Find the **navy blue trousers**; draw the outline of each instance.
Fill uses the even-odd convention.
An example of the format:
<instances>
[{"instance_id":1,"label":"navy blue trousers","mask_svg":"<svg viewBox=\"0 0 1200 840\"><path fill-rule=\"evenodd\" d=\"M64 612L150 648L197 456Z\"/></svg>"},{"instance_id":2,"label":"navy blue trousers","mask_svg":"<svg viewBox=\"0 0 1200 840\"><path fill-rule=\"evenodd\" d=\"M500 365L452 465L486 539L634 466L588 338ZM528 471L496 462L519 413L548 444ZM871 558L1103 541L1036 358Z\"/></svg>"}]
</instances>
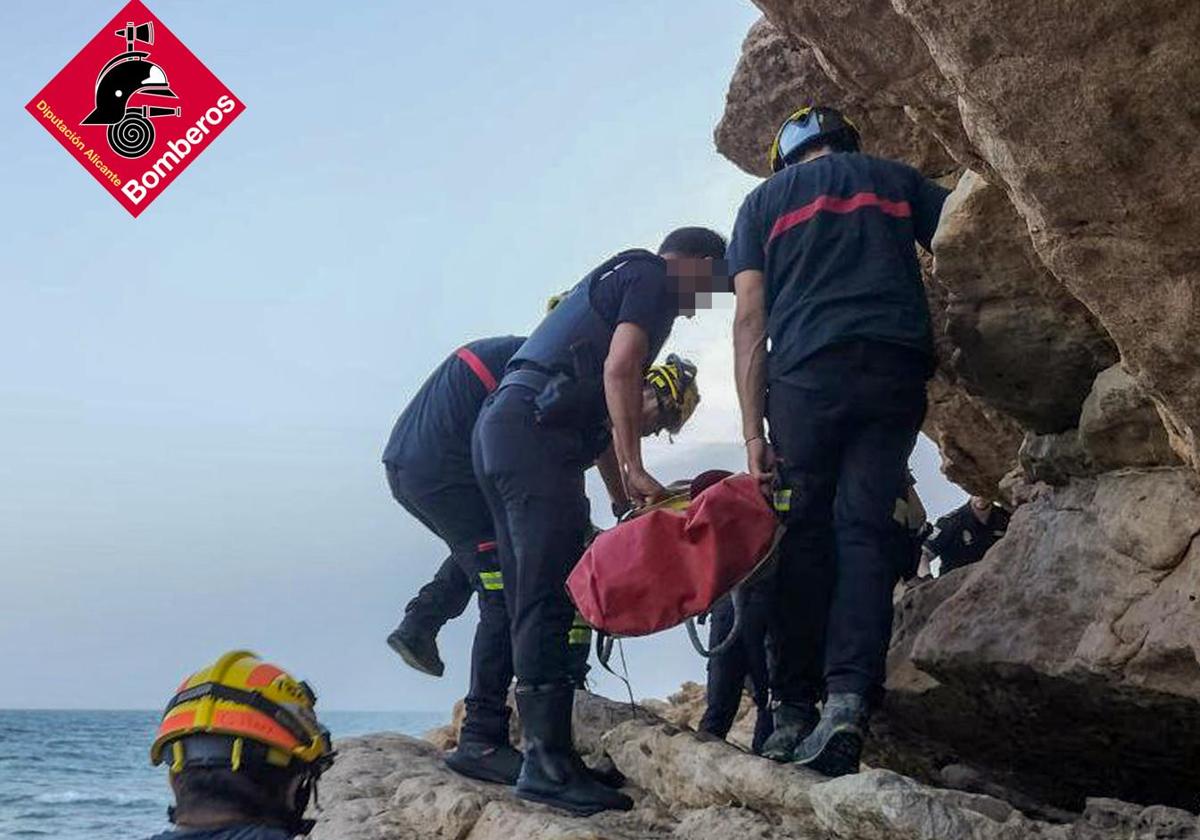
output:
<instances>
[{"instance_id":1,"label":"navy blue trousers","mask_svg":"<svg viewBox=\"0 0 1200 840\"><path fill-rule=\"evenodd\" d=\"M394 497L406 510L447 543L463 580L467 580L478 595L479 617L472 647L470 688L465 700L466 714L463 726L463 735L492 743L508 743L507 695L513 676L508 616L491 515L478 486L473 481L451 484L442 476L435 480L416 472L388 466L387 471L388 482Z\"/></svg>"},{"instance_id":2,"label":"navy blue trousers","mask_svg":"<svg viewBox=\"0 0 1200 840\"><path fill-rule=\"evenodd\" d=\"M771 441L778 457L781 484L791 491L787 533L782 542L770 631L773 648L772 690L775 701L816 702L826 693L863 693L874 703L881 699L891 632L893 588L908 559L895 536L894 508L905 489L906 465L925 415L928 359L918 352L882 343L856 342L827 348L769 387L767 412Z\"/></svg>"},{"instance_id":3,"label":"navy blue trousers","mask_svg":"<svg viewBox=\"0 0 1200 840\"><path fill-rule=\"evenodd\" d=\"M698 729L724 739L727 735L740 707L747 681L756 707L756 722L751 751L759 755L763 743L773 731L773 720L770 708L769 675L767 655L767 630L770 606L770 598L765 590L756 589L748 594L738 638L729 648L707 661L706 708ZM714 647L727 637L734 624L734 612L731 599L725 597L714 606L710 615L709 646Z\"/></svg>"},{"instance_id":4,"label":"navy blue trousers","mask_svg":"<svg viewBox=\"0 0 1200 840\"><path fill-rule=\"evenodd\" d=\"M523 385L503 384L486 402L475 427L473 453L476 477L492 512L511 625L514 669L519 685L565 684L576 681L579 667L568 653L568 642L575 612L565 590L566 578L581 556L590 518L589 504L584 487L584 473L593 461L586 434L569 426L542 426L535 421L534 392Z\"/></svg>"}]
</instances>

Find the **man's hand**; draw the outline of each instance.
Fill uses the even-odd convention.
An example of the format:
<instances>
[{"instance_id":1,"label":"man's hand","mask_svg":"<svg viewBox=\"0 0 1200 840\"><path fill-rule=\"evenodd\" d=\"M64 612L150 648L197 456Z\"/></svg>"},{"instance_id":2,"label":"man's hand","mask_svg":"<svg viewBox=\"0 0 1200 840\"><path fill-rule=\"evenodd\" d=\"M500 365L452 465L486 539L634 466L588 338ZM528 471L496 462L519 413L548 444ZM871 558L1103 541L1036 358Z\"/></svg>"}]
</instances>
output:
<instances>
[{"instance_id":1,"label":"man's hand","mask_svg":"<svg viewBox=\"0 0 1200 840\"><path fill-rule=\"evenodd\" d=\"M758 481L763 492L770 498L772 490L771 486L775 478L775 456L773 450L766 440L760 436L746 442L748 472Z\"/></svg>"},{"instance_id":2,"label":"man's hand","mask_svg":"<svg viewBox=\"0 0 1200 840\"><path fill-rule=\"evenodd\" d=\"M643 468L629 468L624 475L626 490L631 500L638 506L643 506L652 502L666 492L664 487Z\"/></svg>"}]
</instances>

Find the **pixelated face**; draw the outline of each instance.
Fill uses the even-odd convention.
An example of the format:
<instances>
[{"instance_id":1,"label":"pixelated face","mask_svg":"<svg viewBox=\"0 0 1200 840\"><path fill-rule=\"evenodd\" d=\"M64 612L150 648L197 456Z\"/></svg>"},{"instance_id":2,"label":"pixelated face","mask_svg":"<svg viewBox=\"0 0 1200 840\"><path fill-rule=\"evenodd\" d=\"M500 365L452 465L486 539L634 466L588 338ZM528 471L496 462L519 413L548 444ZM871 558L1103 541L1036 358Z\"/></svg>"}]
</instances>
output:
<instances>
[{"instance_id":1,"label":"pixelated face","mask_svg":"<svg viewBox=\"0 0 1200 840\"><path fill-rule=\"evenodd\" d=\"M725 260L668 255L666 259L667 273L680 315L691 318L699 310L712 308L712 294L732 292L732 283L728 275Z\"/></svg>"}]
</instances>

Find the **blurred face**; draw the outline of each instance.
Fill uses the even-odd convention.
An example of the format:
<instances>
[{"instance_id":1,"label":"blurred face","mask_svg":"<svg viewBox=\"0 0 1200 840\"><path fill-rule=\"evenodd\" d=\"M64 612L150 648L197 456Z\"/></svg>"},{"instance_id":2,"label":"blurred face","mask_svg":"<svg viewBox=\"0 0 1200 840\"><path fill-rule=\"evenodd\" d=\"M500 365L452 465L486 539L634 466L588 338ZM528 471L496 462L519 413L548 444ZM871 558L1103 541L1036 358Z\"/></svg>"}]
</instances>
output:
<instances>
[{"instance_id":1,"label":"blurred face","mask_svg":"<svg viewBox=\"0 0 1200 840\"><path fill-rule=\"evenodd\" d=\"M712 293L732 292L732 286L723 260L691 257L669 253L664 255L667 265L667 273L672 292L675 296L679 314L685 317L693 317L697 310L712 308Z\"/></svg>"},{"instance_id":2,"label":"blurred face","mask_svg":"<svg viewBox=\"0 0 1200 840\"><path fill-rule=\"evenodd\" d=\"M646 385L643 389L643 399L641 421L641 430L642 436L651 436L657 434L666 428L667 417L660 405L656 394L653 388Z\"/></svg>"},{"instance_id":3,"label":"blurred face","mask_svg":"<svg viewBox=\"0 0 1200 840\"><path fill-rule=\"evenodd\" d=\"M980 496L971 496L971 507L978 512L986 512L990 510L992 506L992 501L988 498Z\"/></svg>"}]
</instances>

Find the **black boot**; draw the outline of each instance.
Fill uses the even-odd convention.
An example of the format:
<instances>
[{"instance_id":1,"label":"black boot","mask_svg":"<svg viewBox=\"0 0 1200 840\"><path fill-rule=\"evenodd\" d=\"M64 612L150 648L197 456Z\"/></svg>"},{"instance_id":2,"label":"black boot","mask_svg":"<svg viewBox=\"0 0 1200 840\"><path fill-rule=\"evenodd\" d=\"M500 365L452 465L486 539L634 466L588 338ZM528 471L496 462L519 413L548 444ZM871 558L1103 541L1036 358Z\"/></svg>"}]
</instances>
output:
<instances>
[{"instance_id":1,"label":"black boot","mask_svg":"<svg viewBox=\"0 0 1200 840\"><path fill-rule=\"evenodd\" d=\"M525 736L525 759L516 787L517 797L558 808L580 816L586 816L606 810L630 810L633 805L632 799L596 781L586 769L573 747L571 729L574 689L569 685L518 686L516 697Z\"/></svg>"},{"instance_id":2,"label":"black boot","mask_svg":"<svg viewBox=\"0 0 1200 840\"><path fill-rule=\"evenodd\" d=\"M523 755L508 743L497 744L474 738L465 732L456 749L445 757L445 762L450 769L464 776L481 781L511 786L516 785L523 761Z\"/></svg>"},{"instance_id":3,"label":"black boot","mask_svg":"<svg viewBox=\"0 0 1200 840\"><path fill-rule=\"evenodd\" d=\"M862 695L850 693L829 694L824 704L820 720L816 727L795 752L794 761L827 776L834 777L858 772L861 754L868 717L868 707L865 699Z\"/></svg>"},{"instance_id":4,"label":"black boot","mask_svg":"<svg viewBox=\"0 0 1200 840\"><path fill-rule=\"evenodd\" d=\"M774 731L763 743L761 752L763 756L778 762L792 762L795 751L817 726L819 715L814 705L805 703L796 703L780 701L774 705L772 712Z\"/></svg>"},{"instance_id":5,"label":"black boot","mask_svg":"<svg viewBox=\"0 0 1200 840\"><path fill-rule=\"evenodd\" d=\"M423 625L409 614L387 638L388 645L411 667L430 676L441 677L444 672L444 664L440 657L436 641L436 631Z\"/></svg>"}]
</instances>

